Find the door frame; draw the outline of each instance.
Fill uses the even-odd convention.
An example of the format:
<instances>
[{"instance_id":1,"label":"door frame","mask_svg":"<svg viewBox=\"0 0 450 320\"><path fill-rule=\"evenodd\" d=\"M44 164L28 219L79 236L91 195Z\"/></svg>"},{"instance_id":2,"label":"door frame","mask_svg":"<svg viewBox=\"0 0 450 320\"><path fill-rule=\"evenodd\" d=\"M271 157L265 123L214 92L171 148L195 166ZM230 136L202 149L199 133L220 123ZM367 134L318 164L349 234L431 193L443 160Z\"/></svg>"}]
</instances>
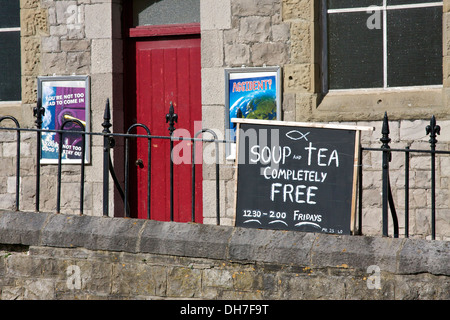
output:
<instances>
[{"instance_id":1,"label":"door frame","mask_svg":"<svg viewBox=\"0 0 450 320\"><path fill-rule=\"evenodd\" d=\"M200 35L200 23L188 23L186 24L177 24L163 25L141 26L135 27L129 29L128 34L129 38L154 37L168 36L187 35Z\"/></svg>"}]
</instances>

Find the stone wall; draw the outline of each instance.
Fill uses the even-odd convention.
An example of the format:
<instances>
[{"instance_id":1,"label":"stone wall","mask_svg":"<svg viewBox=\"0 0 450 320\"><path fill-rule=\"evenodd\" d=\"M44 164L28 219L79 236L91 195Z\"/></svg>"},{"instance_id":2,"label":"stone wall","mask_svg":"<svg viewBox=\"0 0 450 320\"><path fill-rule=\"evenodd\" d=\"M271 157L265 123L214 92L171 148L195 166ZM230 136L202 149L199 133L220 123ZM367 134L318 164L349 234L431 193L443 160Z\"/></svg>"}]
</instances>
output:
<instances>
[{"instance_id":1,"label":"stone wall","mask_svg":"<svg viewBox=\"0 0 450 320\"><path fill-rule=\"evenodd\" d=\"M352 236L339 236L309 233L262 230L205 225L116 218L1 211L0 216L0 299L184 299L402 299L450 299L450 247L449 242Z\"/></svg>"}]
</instances>

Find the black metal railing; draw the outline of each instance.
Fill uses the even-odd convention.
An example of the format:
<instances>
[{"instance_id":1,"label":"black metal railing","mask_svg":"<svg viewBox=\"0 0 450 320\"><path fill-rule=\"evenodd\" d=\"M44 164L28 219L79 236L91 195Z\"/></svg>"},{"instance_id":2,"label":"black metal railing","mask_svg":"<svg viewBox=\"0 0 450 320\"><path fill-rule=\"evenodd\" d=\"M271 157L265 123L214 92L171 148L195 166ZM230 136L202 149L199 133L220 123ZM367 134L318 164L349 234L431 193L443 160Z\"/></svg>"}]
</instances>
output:
<instances>
[{"instance_id":1,"label":"black metal railing","mask_svg":"<svg viewBox=\"0 0 450 320\"><path fill-rule=\"evenodd\" d=\"M102 132L86 132L82 122L75 120L65 120L60 130L47 130L41 128L44 111L39 102L34 111L36 118L36 128L21 128L19 123L14 117L8 116L0 117L0 123L6 120L14 121L15 127L0 127L0 130L8 130L17 132L16 185L16 193L15 208L19 211L20 179L20 146L21 132L35 132L37 144L36 165L36 180L35 211L40 211L40 201L41 133L46 132L58 133L61 142L63 134L81 134L85 147L86 136L103 136L103 216L109 216L109 177L111 176L118 191L124 202L124 217L130 217L129 195L129 138L147 139L148 145L147 196L147 218L152 219L151 206L151 144L153 139L164 139L170 141L170 210L170 221L174 219L173 187L174 165L172 154L174 141L187 140L192 141L192 221L195 222L195 166L196 162L195 155L196 142L215 143L216 223L220 226L220 175L219 144L229 143L233 141L220 140L215 132L209 129L202 129L191 138L173 136L178 118L171 103L166 119L170 136L160 136L152 135L147 125L137 123L129 127L126 133L112 133L110 129L112 127L109 100L107 100L105 107ZM409 186L410 158L412 153L424 153L430 155L431 167L431 238L436 239L436 174L435 159L437 154L450 155L450 151L442 151L436 150L436 136L440 134L440 128L436 123L435 116L431 118L430 124L424 129L429 136L430 150L403 148L405 149L391 148L389 144L391 142L388 117L385 112L382 129L381 147L377 148L367 147L360 147L360 168L362 162L363 152L382 152L382 158L382 193L382 236L388 236L389 210L393 225L393 237L399 237L399 224L391 188L389 173L393 153L404 153L405 187L405 237L409 237ZM115 139L119 137L125 138L125 156L124 189L120 184L116 176L111 159L110 150L115 146ZM359 226L358 234L362 234L363 186L363 168L359 172L359 210L358 214ZM57 194L57 206L56 211L60 213L61 171L62 162L61 157L62 148L60 147L58 161ZM84 178L85 162L81 161L80 186L80 214L83 214L84 192ZM63 130L69 122L75 123L82 131ZM132 134L131 130L144 129L146 134ZM209 139L197 137L206 133L213 137ZM85 156L85 148L82 148L82 160Z\"/></svg>"},{"instance_id":2,"label":"black metal railing","mask_svg":"<svg viewBox=\"0 0 450 320\"><path fill-rule=\"evenodd\" d=\"M170 221L174 221L174 185L173 181L174 171L173 150L175 141L187 140L192 142L192 208L192 222L195 222L195 166L196 162L195 155L195 142L215 143L216 165L216 174L215 178L216 188L216 223L220 226L220 184L219 143L227 143L231 141L217 139L217 133L210 129L203 129L196 133L194 138L173 136L177 117L172 104L166 117L169 124L169 136L150 135L150 131L146 125L137 123L129 127L126 133L113 133L109 130L112 126L109 98L106 103L102 125L103 129L102 133L96 132L86 132L83 124L79 120L69 119L63 122L60 130L41 129L44 110L39 103L34 112L37 128L21 128L17 119L11 116L0 117L0 123L6 120L12 120L17 127L0 127L2 131L17 131L16 178L16 192L15 209L19 212L20 188L20 152L21 132L35 132L37 143L36 168L35 211L40 212L41 158L41 133L57 133L61 142L64 134L77 134L82 136L82 146L85 146L86 136L103 136L103 202L102 207L104 216L109 216L109 175L113 178L114 183L124 203L124 217L130 217L130 209L128 197L129 189L129 147L128 140L139 138L148 139L148 151L147 202L147 218L151 219L150 195L151 191L151 139L162 139L170 141L170 193ZM119 137L125 138L125 152L124 189L120 184L112 164L110 151L115 146L115 140ZM56 213L60 213L62 169L62 156L63 148L59 148L58 160ZM84 204L85 161L81 161L80 176L80 198L79 213L83 214ZM68 123L73 123L80 127L82 131L64 130ZM130 134L131 130L139 127L145 129L146 134ZM212 135L213 139L197 138L202 133L208 133ZM85 159L85 147L82 147L81 159Z\"/></svg>"},{"instance_id":3,"label":"black metal railing","mask_svg":"<svg viewBox=\"0 0 450 320\"><path fill-rule=\"evenodd\" d=\"M389 171L393 153L404 153L404 167L405 179L404 183L405 197L405 208L404 219L405 237L409 237L409 208L410 158L412 153L426 154L430 154L431 170L431 179L430 183L431 195L431 206L430 210L431 220L431 239L435 240L436 236L436 168L435 163L437 154L446 155L450 155L450 151L442 151L436 150L437 139L436 138L440 133L440 126L436 124L436 120L435 115L431 117L430 123L425 129L426 135L430 135L429 144L430 142L430 150L405 148L392 148L388 145L391 141L390 136L389 123L387 113L385 113L381 132L382 136L380 140L383 145L379 148L362 147L360 151L369 151L382 153L382 236L388 236L389 210L390 209L393 226L393 235L395 238L399 237L399 226L397 213L392 194ZM359 189L360 194L359 198L361 202L363 192L362 183L362 174L363 170L360 170ZM361 204L359 210L359 219L362 219Z\"/></svg>"}]
</instances>

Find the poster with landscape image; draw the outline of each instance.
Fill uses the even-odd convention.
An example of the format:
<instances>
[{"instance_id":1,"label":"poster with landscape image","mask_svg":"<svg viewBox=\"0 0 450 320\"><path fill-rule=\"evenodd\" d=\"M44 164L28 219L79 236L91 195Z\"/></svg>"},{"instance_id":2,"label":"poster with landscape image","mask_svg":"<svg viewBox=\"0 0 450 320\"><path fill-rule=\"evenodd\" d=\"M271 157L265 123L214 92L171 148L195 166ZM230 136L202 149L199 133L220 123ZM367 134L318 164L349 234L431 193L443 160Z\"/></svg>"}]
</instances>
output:
<instances>
[{"instance_id":1,"label":"poster with landscape image","mask_svg":"<svg viewBox=\"0 0 450 320\"><path fill-rule=\"evenodd\" d=\"M280 67L253 67L251 68L233 68L225 70L227 123L227 139L236 142L236 125L230 121L234 118L269 120L281 120L280 111L281 96ZM233 157L235 153L234 145L231 144L227 149L227 157Z\"/></svg>"}]
</instances>

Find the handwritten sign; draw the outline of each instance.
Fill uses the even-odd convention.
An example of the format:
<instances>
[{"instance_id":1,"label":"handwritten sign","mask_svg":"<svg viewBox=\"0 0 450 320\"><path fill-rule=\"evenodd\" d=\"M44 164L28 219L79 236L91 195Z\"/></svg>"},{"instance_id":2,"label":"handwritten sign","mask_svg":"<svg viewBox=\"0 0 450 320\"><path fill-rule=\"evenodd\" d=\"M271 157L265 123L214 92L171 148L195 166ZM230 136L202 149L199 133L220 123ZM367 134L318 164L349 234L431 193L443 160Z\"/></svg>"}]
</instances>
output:
<instances>
[{"instance_id":1,"label":"handwritten sign","mask_svg":"<svg viewBox=\"0 0 450 320\"><path fill-rule=\"evenodd\" d=\"M339 234L352 234L356 204L356 188L360 139L360 130L373 130L367 127L342 126L274 121L264 121L241 119L232 119L238 125L236 209L236 226L255 228L290 230Z\"/></svg>"}]
</instances>

